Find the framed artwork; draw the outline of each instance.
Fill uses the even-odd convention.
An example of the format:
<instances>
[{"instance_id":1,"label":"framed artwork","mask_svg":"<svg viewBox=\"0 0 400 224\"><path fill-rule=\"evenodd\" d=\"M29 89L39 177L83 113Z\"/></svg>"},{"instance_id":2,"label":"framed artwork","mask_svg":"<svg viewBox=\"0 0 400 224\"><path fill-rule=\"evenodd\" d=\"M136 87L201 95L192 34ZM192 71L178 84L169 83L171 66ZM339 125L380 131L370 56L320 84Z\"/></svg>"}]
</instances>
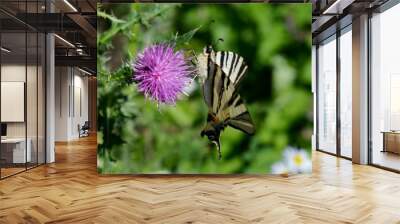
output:
<instances>
[{"instance_id":1,"label":"framed artwork","mask_svg":"<svg viewBox=\"0 0 400 224\"><path fill-rule=\"evenodd\" d=\"M99 123L98 138L98 173L104 174L291 174L311 172L311 143L313 112L311 85L311 4L266 4L262 3L220 4L173 4L139 3L119 4L103 3L98 6L98 119Z\"/></svg>"}]
</instances>

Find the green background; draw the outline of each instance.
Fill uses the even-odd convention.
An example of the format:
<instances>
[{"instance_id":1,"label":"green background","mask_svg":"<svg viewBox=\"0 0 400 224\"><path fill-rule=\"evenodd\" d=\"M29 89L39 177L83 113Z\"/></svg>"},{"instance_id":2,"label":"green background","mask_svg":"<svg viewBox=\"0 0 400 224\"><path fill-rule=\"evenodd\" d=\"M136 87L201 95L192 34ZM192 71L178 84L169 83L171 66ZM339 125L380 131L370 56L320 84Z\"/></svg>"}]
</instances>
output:
<instances>
[{"instance_id":1,"label":"green background","mask_svg":"<svg viewBox=\"0 0 400 224\"><path fill-rule=\"evenodd\" d=\"M212 5L178 4L99 4L98 13L98 130L98 172L106 173L269 173L273 163L282 160L282 152L289 145L302 148L311 154L312 115L311 70L311 4L256 4L218 4ZM210 144L207 138L200 138L200 132L205 125L207 109L202 97L198 84L189 97L182 97L175 106L162 106L158 108L156 103L147 99L136 90L136 86L132 81L132 71L131 66L137 53L153 43L175 40L179 49L201 53L204 46L213 42L214 49L234 51L244 57L249 66L248 72L240 87L239 92L245 101L256 127L256 135L250 136L232 128L226 128L221 135L222 161L217 159L216 147ZM225 41L218 42L219 37Z\"/></svg>"}]
</instances>

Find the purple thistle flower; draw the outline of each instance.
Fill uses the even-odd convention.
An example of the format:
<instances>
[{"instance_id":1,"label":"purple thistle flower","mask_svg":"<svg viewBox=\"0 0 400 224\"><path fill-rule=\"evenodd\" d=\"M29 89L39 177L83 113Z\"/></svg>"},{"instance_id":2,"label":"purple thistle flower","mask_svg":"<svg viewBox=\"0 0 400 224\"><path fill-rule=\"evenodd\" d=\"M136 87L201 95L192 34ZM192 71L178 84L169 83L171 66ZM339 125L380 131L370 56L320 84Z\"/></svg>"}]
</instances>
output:
<instances>
[{"instance_id":1,"label":"purple thistle flower","mask_svg":"<svg viewBox=\"0 0 400 224\"><path fill-rule=\"evenodd\" d=\"M138 83L138 90L146 95L145 96L157 101L158 103L175 104L179 94L183 93L184 88L190 83L193 69L189 62L185 57L183 51L178 51L174 52L174 48L172 46L165 44L155 44L144 49L144 51L136 56L136 61L133 66L134 68L134 75L133 79Z\"/></svg>"}]
</instances>

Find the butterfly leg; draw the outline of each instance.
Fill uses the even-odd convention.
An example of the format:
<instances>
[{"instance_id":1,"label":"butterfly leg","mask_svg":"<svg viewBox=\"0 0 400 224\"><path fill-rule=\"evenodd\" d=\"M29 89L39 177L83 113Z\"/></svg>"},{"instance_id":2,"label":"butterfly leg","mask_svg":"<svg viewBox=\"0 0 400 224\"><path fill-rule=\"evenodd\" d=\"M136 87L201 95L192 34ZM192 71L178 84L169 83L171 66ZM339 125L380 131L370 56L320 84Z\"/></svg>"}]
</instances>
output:
<instances>
[{"instance_id":1,"label":"butterfly leg","mask_svg":"<svg viewBox=\"0 0 400 224\"><path fill-rule=\"evenodd\" d=\"M221 160L222 156L220 147L220 143L219 140L217 141L213 141L213 143L217 146L218 154L218 159Z\"/></svg>"},{"instance_id":2,"label":"butterfly leg","mask_svg":"<svg viewBox=\"0 0 400 224\"><path fill-rule=\"evenodd\" d=\"M194 58L194 64L198 64L199 61L196 54L194 50L193 49L189 52L191 53L193 58Z\"/></svg>"},{"instance_id":3,"label":"butterfly leg","mask_svg":"<svg viewBox=\"0 0 400 224\"><path fill-rule=\"evenodd\" d=\"M199 63L198 57L197 56L194 50L193 49L189 52L191 52L192 56L194 59L195 60L191 60L192 63L197 66ZM191 81L191 82L196 79L199 73L197 69L196 69L194 73L195 73Z\"/></svg>"}]
</instances>

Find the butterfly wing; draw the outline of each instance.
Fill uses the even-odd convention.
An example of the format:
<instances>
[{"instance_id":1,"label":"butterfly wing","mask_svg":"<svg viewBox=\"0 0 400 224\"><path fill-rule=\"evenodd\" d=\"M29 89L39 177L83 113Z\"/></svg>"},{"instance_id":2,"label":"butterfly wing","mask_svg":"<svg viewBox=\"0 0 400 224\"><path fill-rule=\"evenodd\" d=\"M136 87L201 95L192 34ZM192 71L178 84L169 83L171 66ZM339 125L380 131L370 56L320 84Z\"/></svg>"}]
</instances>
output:
<instances>
[{"instance_id":1,"label":"butterfly wing","mask_svg":"<svg viewBox=\"0 0 400 224\"><path fill-rule=\"evenodd\" d=\"M212 51L206 54L201 54L198 56L199 62L199 76L202 77L204 88L203 86L204 93L209 93L214 88L210 87L214 84L218 85L218 90L223 84L228 85L233 84L234 88L236 88L244 77L247 71L248 67L243 58L239 55L235 53L227 51L220 51L216 52L212 50ZM206 95L204 95L206 103L209 107L214 107L213 113L215 111L215 105L213 105L211 97L212 94ZM220 81L221 76L218 68L215 67L220 67L225 78L222 82L213 82L215 78Z\"/></svg>"},{"instance_id":2,"label":"butterfly wing","mask_svg":"<svg viewBox=\"0 0 400 224\"><path fill-rule=\"evenodd\" d=\"M236 116L237 117L232 118L228 121L228 125L234 128L242 131L250 135L254 134L255 130L254 125L251 118L249 113L246 108L246 111L241 114Z\"/></svg>"},{"instance_id":3,"label":"butterfly wing","mask_svg":"<svg viewBox=\"0 0 400 224\"><path fill-rule=\"evenodd\" d=\"M217 112L217 116L225 120L226 124L234 128L242 131L248 134L254 134L255 129L249 112L239 94L236 93L235 89L231 83L224 92L223 96L220 101L221 106Z\"/></svg>"},{"instance_id":4,"label":"butterfly wing","mask_svg":"<svg viewBox=\"0 0 400 224\"><path fill-rule=\"evenodd\" d=\"M219 155L219 159L221 159L220 143L219 139L220 131L224 129L224 127L228 125L234 128L242 131L248 134L254 134L254 126L249 113L239 94L236 91L236 87L243 77L247 69L247 65L244 65L243 58L231 52L228 52L228 59L224 60L220 59L222 66L217 64L214 55L208 56L203 62L203 67L202 71L207 74L201 74L206 78L203 84L203 93L205 102L208 107L208 113L207 124L201 133L202 136L206 135L211 141L217 145ZM220 58L224 55L221 51ZM230 66L229 63L235 63Z\"/></svg>"},{"instance_id":5,"label":"butterfly wing","mask_svg":"<svg viewBox=\"0 0 400 224\"><path fill-rule=\"evenodd\" d=\"M217 64L217 65L221 67L222 71L229 77L229 79L234 86L237 87L239 83L240 83L247 71L248 67L243 58L239 55L235 53L227 51L219 51L215 53L215 57L210 58Z\"/></svg>"},{"instance_id":6,"label":"butterfly wing","mask_svg":"<svg viewBox=\"0 0 400 224\"><path fill-rule=\"evenodd\" d=\"M242 131L248 134L254 134L254 126L249 113L244 103L239 94L237 94L235 86L228 77L223 71L221 67L209 60L208 65L208 75L203 86L203 92L205 101L209 108L209 112L215 115L217 121L225 123L223 125L229 125L234 128Z\"/></svg>"},{"instance_id":7,"label":"butterfly wing","mask_svg":"<svg viewBox=\"0 0 400 224\"><path fill-rule=\"evenodd\" d=\"M213 114L217 114L218 110L224 90L224 83L228 81L227 76L223 74L222 69L211 60L211 58L208 58L207 65L207 77L203 85L203 91L204 99L209 109L209 111L213 113Z\"/></svg>"}]
</instances>

